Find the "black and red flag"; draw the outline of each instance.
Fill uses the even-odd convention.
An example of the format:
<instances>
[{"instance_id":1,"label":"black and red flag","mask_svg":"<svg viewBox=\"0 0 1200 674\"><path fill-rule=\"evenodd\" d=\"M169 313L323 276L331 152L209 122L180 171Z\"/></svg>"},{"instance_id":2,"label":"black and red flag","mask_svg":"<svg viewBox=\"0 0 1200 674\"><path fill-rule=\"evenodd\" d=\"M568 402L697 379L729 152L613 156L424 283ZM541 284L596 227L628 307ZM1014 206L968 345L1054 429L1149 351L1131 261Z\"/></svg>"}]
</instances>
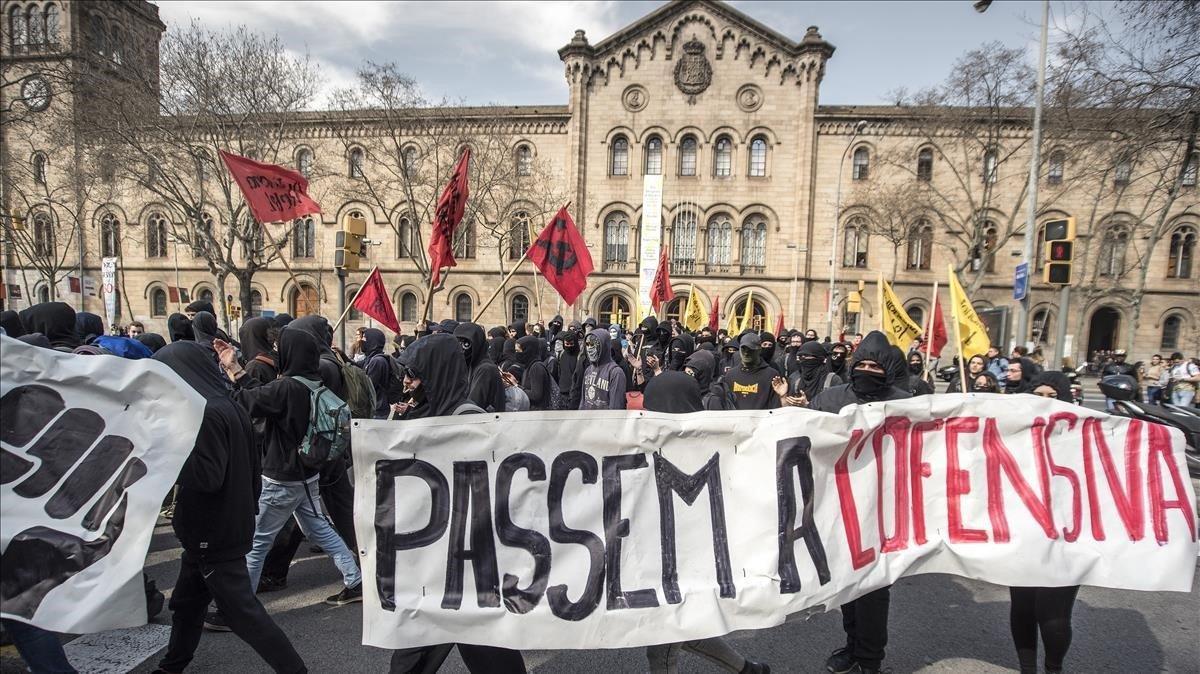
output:
<instances>
[{"instance_id":1,"label":"black and red flag","mask_svg":"<svg viewBox=\"0 0 1200 674\"><path fill-rule=\"evenodd\" d=\"M281 166L260 162L221 150L220 157L240 188L254 218L260 223L275 222L289 222L304 215L322 212L319 206L307 193L308 181L298 172Z\"/></svg>"},{"instance_id":2,"label":"black and red flag","mask_svg":"<svg viewBox=\"0 0 1200 674\"><path fill-rule=\"evenodd\" d=\"M354 307L397 334L401 332L392 304L381 277L380 270L376 267L372 271L352 302Z\"/></svg>"},{"instance_id":3,"label":"black and red flag","mask_svg":"<svg viewBox=\"0 0 1200 674\"><path fill-rule=\"evenodd\" d=\"M587 284L587 277L594 269L592 260L582 237L564 205L545 227L533 243L528 253L529 258L567 304L573 304Z\"/></svg>"},{"instance_id":4,"label":"black and red flag","mask_svg":"<svg viewBox=\"0 0 1200 674\"><path fill-rule=\"evenodd\" d=\"M671 283L669 275L668 249L664 246L661 251L657 270L650 289L650 297L651 305L655 313L658 313L662 303L669 301L673 296L671 289Z\"/></svg>"},{"instance_id":5,"label":"black and red flag","mask_svg":"<svg viewBox=\"0 0 1200 674\"><path fill-rule=\"evenodd\" d=\"M435 212L432 232L428 249L431 271L431 284L435 286L440 282L441 268L457 266L453 254L453 232L462 219L469 194L468 172L471 154L470 147L465 147L445 188L438 201Z\"/></svg>"}]
</instances>

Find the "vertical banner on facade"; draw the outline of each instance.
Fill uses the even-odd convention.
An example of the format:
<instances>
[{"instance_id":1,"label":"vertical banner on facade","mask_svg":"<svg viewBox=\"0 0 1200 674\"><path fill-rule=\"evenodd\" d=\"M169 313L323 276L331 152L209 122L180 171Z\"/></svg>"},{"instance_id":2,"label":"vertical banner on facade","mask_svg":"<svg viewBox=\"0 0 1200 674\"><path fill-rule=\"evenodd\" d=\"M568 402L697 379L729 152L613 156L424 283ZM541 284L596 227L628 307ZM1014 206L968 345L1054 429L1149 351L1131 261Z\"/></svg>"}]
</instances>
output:
<instances>
[{"instance_id":1,"label":"vertical banner on facade","mask_svg":"<svg viewBox=\"0 0 1200 674\"><path fill-rule=\"evenodd\" d=\"M105 307L106 328L110 330L116 319L116 293L115 289L117 257L106 257L102 259L102 289Z\"/></svg>"},{"instance_id":2,"label":"vertical banner on facade","mask_svg":"<svg viewBox=\"0 0 1200 674\"><path fill-rule=\"evenodd\" d=\"M662 197L663 175L644 175L642 218L640 230L639 289L637 316L638 320L652 313L650 294L658 265L662 241Z\"/></svg>"}]
</instances>

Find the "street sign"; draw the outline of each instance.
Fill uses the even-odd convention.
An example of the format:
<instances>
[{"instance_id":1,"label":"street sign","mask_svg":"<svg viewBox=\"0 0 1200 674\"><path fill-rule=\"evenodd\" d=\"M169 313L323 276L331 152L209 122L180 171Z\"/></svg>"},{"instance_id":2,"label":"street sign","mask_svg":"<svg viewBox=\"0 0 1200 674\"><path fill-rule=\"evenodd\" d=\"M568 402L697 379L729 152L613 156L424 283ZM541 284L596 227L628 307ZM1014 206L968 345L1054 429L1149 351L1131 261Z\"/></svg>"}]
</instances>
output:
<instances>
[{"instance_id":1,"label":"street sign","mask_svg":"<svg viewBox=\"0 0 1200 674\"><path fill-rule=\"evenodd\" d=\"M1028 294L1029 282L1029 274L1028 276L1029 264L1024 262L1017 265L1014 274L1013 299L1019 301L1023 301Z\"/></svg>"}]
</instances>

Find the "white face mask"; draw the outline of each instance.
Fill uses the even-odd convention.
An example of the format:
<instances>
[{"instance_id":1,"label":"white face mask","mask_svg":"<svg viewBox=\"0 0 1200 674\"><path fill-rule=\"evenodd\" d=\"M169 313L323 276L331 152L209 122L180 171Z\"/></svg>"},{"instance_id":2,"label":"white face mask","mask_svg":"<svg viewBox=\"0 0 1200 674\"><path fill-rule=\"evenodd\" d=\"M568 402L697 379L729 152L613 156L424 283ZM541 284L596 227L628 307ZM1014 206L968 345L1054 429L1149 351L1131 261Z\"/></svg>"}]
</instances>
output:
<instances>
[{"instance_id":1,"label":"white face mask","mask_svg":"<svg viewBox=\"0 0 1200 674\"><path fill-rule=\"evenodd\" d=\"M353 356L353 363L359 364L363 363L366 359L366 354L359 352Z\"/></svg>"}]
</instances>

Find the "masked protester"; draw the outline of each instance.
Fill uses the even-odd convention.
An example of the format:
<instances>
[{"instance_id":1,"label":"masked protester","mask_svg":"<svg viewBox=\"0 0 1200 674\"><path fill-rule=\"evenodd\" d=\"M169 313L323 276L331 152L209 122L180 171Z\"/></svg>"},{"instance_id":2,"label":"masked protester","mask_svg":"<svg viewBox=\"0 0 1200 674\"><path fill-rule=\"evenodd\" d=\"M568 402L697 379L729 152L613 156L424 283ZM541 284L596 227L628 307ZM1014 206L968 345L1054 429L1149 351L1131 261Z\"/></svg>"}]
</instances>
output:
<instances>
[{"instance_id":1,"label":"masked protester","mask_svg":"<svg viewBox=\"0 0 1200 674\"><path fill-rule=\"evenodd\" d=\"M546 334L546 338L551 341L555 340L563 330L564 322L561 315L555 315L551 320L547 326Z\"/></svg>"},{"instance_id":2,"label":"masked protester","mask_svg":"<svg viewBox=\"0 0 1200 674\"><path fill-rule=\"evenodd\" d=\"M835 342L830 345L826 345L829 355L828 363L831 372L835 374L845 382L849 381L848 359L851 351L850 346L843 342Z\"/></svg>"},{"instance_id":3,"label":"masked protester","mask_svg":"<svg viewBox=\"0 0 1200 674\"><path fill-rule=\"evenodd\" d=\"M275 343L278 339L279 330L270 319L259 317L247 319L240 327L239 337L246 375L265 385L278 377L278 356L275 350Z\"/></svg>"},{"instance_id":4,"label":"masked protester","mask_svg":"<svg viewBox=\"0 0 1200 674\"><path fill-rule=\"evenodd\" d=\"M972 378L968 380L971 392L984 393L1002 393L998 380L989 372L983 371L978 373Z\"/></svg>"},{"instance_id":5,"label":"masked protester","mask_svg":"<svg viewBox=\"0 0 1200 674\"><path fill-rule=\"evenodd\" d=\"M194 334L192 330L190 319L182 313L172 313L167 320L167 327L168 337L172 343L180 341L194 341Z\"/></svg>"},{"instance_id":6,"label":"masked protester","mask_svg":"<svg viewBox=\"0 0 1200 674\"><path fill-rule=\"evenodd\" d=\"M469 378L468 399L486 412L500 412L505 410L505 392L499 369L489 356L489 347L485 342L483 328L477 324L467 322L459 324L455 331L455 336L459 343L470 373Z\"/></svg>"},{"instance_id":7,"label":"masked protester","mask_svg":"<svg viewBox=\"0 0 1200 674\"><path fill-rule=\"evenodd\" d=\"M44 302L22 310L19 314L20 319L29 334L42 334L49 342L52 349L69 352L81 345L76 330L75 311L67 304L60 302Z\"/></svg>"},{"instance_id":8,"label":"masked protester","mask_svg":"<svg viewBox=\"0 0 1200 674\"><path fill-rule=\"evenodd\" d=\"M524 371L522 378L518 380L511 374L504 378L506 386L520 386L529 398L531 412L552 409L553 399L553 389L552 378L545 363L544 343L539 337L528 335L517 340L515 358Z\"/></svg>"},{"instance_id":9,"label":"masked protester","mask_svg":"<svg viewBox=\"0 0 1200 674\"><path fill-rule=\"evenodd\" d=\"M933 385L925 370L925 366L924 359L921 353L915 351L908 354L907 361L907 382L908 388L914 396L925 395L930 395L934 393Z\"/></svg>"},{"instance_id":10,"label":"masked protester","mask_svg":"<svg viewBox=\"0 0 1200 674\"><path fill-rule=\"evenodd\" d=\"M275 324L281 330L289 325L294 319L289 313L278 313L272 320Z\"/></svg>"},{"instance_id":11,"label":"masked protester","mask_svg":"<svg viewBox=\"0 0 1200 674\"><path fill-rule=\"evenodd\" d=\"M715 377L719 379L724 376L735 366L737 361L738 345L736 341L726 336L721 341L720 349Z\"/></svg>"},{"instance_id":12,"label":"masked protester","mask_svg":"<svg viewBox=\"0 0 1200 674\"><path fill-rule=\"evenodd\" d=\"M670 340L666 357L665 370L674 371L682 371L686 360L695 351L693 338L689 335L685 333Z\"/></svg>"},{"instance_id":13,"label":"masked protester","mask_svg":"<svg viewBox=\"0 0 1200 674\"><path fill-rule=\"evenodd\" d=\"M762 341L758 333L746 332L741 337L738 343L738 363L724 375L724 382L733 399L734 409L744 410L771 409L781 407L781 395L775 390L776 378L781 381L786 395L786 384L774 369L768 366L762 359Z\"/></svg>"},{"instance_id":14,"label":"masked protester","mask_svg":"<svg viewBox=\"0 0 1200 674\"><path fill-rule=\"evenodd\" d=\"M783 353L779 358L780 369L784 376L790 379L799 369L799 357L800 347L805 343L802 333L797 332L793 332L789 337ZM823 352L821 356L822 363L827 361L827 354Z\"/></svg>"},{"instance_id":15,"label":"masked protester","mask_svg":"<svg viewBox=\"0 0 1200 674\"><path fill-rule=\"evenodd\" d=\"M88 312L78 312L75 316L75 326L77 336L81 344L90 344L98 337L105 335L103 320L98 315Z\"/></svg>"},{"instance_id":16,"label":"masked protester","mask_svg":"<svg viewBox=\"0 0 1200 674\"><path fill-rule=\"evenodd\" d=\"M551 373L558 383L559 393L554 409L559 410L578 409L578 401L575 402L575 407L571 407L572 387L576 377L576 372L580 369L580 355L579 336L577 330L569 329L558 333L557 344L561 345L561 351L555 358Z\"/></svg>"},{"instance_id":17,"label":"masked protester","mask_svg":"<svg viewBox=\"0 0 1200 674\"><path fill-rule=\"evenodd\" d=\"M760 332L759 335L761 347L761 358L764 363L774 370L779 374L783 374L782 370L775 361L777 346L775 337L772 333L766 332Z\"/></svg>"},{"instance_id":18,"label":"masked protester","mask_svg":"<svg viewBox=\"0 0 1200 674\"><path fill-rule=\"evenodd\" d=\"M149 348L152 353L154 353L166 346L166 340L160 335L156 333L144 333L136 339Z\"/></svg>"},{"instance_id":19,"label":"masked protester","mask_svg":"<svg viewBox=\"0 0 1200 674\"><path fill-rule=\"evenodd\" d=\"M192 302L185 307L184 312L189 320L193 319L195 315L201 312L206 312L215 316L215 310L212 302L205 300L197 300Z\"/></svg>"},{"instance_id":20,"label":"masked protester","mask_svg":"<svg viewBox=\"0 0 1200 674\"><path fill-rule=\"evenodd\" d=\"M375 419L384 419L388 417L390 407L388 393L388 388L393 377L393 369L394 365L391 359L384 351L386 343L386 337L382 331L376 328L364 328L360 349L363 358L362 366L365 371L374 391L376 404L373 413Z\"/></svg>"},{"instance_id":21,"label":"masked protester","mask_svg":"<svg viewBox=\"0 0 1200 674\"><path fill-rule=\"evenodd\" d=\"M498 366L503 362L504 356L504 345L507 340L507 332L505 328L499 326L495 326L488 331L487 351L489 359Z\"/></svg>"},{"instance_id":22,"label":"masked protester","mask_svg":"<svg viewBox=\"0 0 1200 674\"><path fill-rule=\"evenodd\" d=\"M968 361L968 369L966 376L968 390L974 390L972 383L978 375L987 371L987 360L984 356L976 354L970 357ZM956 375L949 383L946 389L946 393L952 393L961 392L961 378ZM991 377L995 382L995 375Z\"/></svg>"},{"instance_id":23,"label":"masked protester","mask_svg":"<svg viewBox=\"0 0 1200 674\"><path fill-rule=\"evenodd\" d=\"M213 314L203 311L196 313L191 320L191 324L193 335L193 340L205 347L212 349L213 340L218 338L218 331L216 318Z\"/></svg>"},{"instance_id":24,"label":"masked protester","mask_svg":"<svg viewBox=\"0 0 1200 674\"><path fill-rule=\"evenodd\" d=\"M222 607L230 628L277 672L305 672L305 665L284 632L272 620L253 593L245 561L255 533L255 515L262 483L259 452L253 447L250 420L245 410L230 398L229 387L207 348L183 341L162 348L153 358L167 365L206 400L203 418L193 449L178 476L179 489L171 523L183 549L179 574L170 603L173 614L169 646L158 666L163 672L181 672L192 660L201 637L205 609L213 598Z\"/></svg>"},{"instance_id":25,"label":"masked protester","mask_svg":"<svg viewBox=\"0 0 1200 674\"><path fill-rule=\"evenodd\" d=\"M680 362L678 369L668 369L653 378L645 387L643 399L644 409L655 412L684 413L702 410L702 389L697 377L684 373L684 363Z\"/></svg>"},{"instance_id":26,"label":"masked protester","mask_svg":"<svg viewBox=\"0 0 1200 674\"><path fill-rule=\"evenodd\" d=\"M613 362L610 336L607 330L594 330L584 338L584 351L587 363L584 369L581 401L579 409L585 410L606 409L625 409L626 378L624 372L618 364Z\"/></svg>"},{"instance_id":27,"label":"masked protester","mask_svg":"<svg viewBox=\"0 0 1200 674\"><path fill-rule=\"evenodd\" d=\"M1041 368L1028 358L1019 358L1008 362L1007 378L1004 382L1004 393L1031 393L1033 389L1032 383L1035 377L1041 373Z\"/></svg>"},{"instance_id":28,"label":"masked protester","mask_svg":"<svg viewBox=\"0 0 1200 674\"><path fill-rule=\"evenodd\" d=\"M818 334L814 329L810 329L805 331L803 339L804 342L814 341L818 341Z\"/></svg>"},{"instance_id":29,"label":"masked protester","mask_svg":"<svg viewBox=\"0 0 1200 674\"><path fill-rule=\"evenodd\" d=\"M905 366L902 358L898 361L899 371L896 366L897 355L883 333L874 330L864 338L855 351L850 366L850 383L826 389L811 401L810 409L837 414L848 405L910 398L908 392L896 386L897 376L902 376ZM890 585L869 593L841 607L847 645L836 650L826 662L827 670L835 674L845 674L849 672L879 672L884 658L887 639L887 622L890 600Z\"/></svg>"},{"instance_id":30,"label":"masked protester","mask_svg":"<svg viewBox=\"0 0 1200 674\"><path fill-rule=\"evenodd\" d=\"M789 377L789 389L791 394L796 395L803 394L810 402L823 391L834 386L840 386L843 382L840 377L831 372L824 347L818 342L814 340L803 343L797 348L795 356L795 373ZM792 339L800 341L801 335L794 335Z\"/></svg>"}]
</instances>

